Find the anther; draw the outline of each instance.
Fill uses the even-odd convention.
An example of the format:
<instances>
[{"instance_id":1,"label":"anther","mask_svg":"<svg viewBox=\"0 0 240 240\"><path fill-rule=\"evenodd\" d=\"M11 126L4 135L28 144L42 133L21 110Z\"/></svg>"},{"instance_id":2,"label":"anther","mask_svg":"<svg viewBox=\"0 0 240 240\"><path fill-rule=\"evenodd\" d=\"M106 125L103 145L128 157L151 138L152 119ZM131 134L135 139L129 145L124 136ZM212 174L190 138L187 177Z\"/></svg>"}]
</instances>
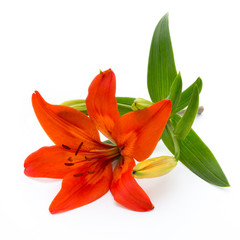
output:
<instances>
[{"instance_id":1,"label":"anther","mask_svg":"<svg viewBox=\"0 0 240 240\"><path fill-rule=\"evenodd\" d=\"M73 166L75 164L73 163L63 163L67 166Z\"/></svg>"},{"instance_id":2,"label":"anther","mask_svg":"<svg viewBox=\"0 0 240 240\"><path fill-rule=\"evenodd\" d=\"M80 173L72 175L75 177L79 177L83 175L85 173Z\"/></svg>"},{"instance_id":3,"label":"anther","mask_svg":"<svg viewBox=\"0 0 240 240\"><path fill-rule=\"evenodd\" d=\"M62 143L62 147L68 150L72 149L71 148L63 144Z\"/></svg>"},{"instance_id":4,"label":"anther","mask_svg":"<svg viewBox=\"0 0 240 240\"><path fill-rule=\"evenodd\" d=\"M72 157L69 157L68 156L67 161L72 162L73 161Z\"/></svg>"},{"instance_id":5,"label":"anther","mask_svg":"<svg viewBox=\"0 0 240 240\"><path fill-rule=\"evenodd\" d=\"M93 171L88 171L88 174L93 174L95 172Z\"/></svg>"},{"instance_id":6,"label":"anther","mask_svg":"<svg viewBox=\"0 0 240 240\"><path fill-rule=\"evenodd\" d=\"M77 149L75 153L75 157L77 155L83 144L83 142L81 142Z\"/></svg>"}]
</instances>

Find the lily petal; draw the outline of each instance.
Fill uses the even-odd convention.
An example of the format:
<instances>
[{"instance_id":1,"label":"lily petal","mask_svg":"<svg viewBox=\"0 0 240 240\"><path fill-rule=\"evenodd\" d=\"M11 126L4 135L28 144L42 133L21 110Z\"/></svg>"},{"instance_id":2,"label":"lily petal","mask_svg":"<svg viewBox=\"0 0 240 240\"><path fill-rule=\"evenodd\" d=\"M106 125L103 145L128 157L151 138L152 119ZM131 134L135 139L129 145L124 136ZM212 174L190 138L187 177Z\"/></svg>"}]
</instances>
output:
<instances>
[{"instance_id":1,"label":"lily petal","mask_svg":"<svg viewBox=\"0 0 240 240\"><path fill-rule=\"evenodd\" d=\"M96 148L99 150L100 146L105 147L100 141L99 134L95 126L91 120L84 114L72 108L64 106L58 105L52 105L46 102L37 91L32 95L32 102L35 113L41 125L50 138L56 145L61 146L63 144L71 148L76 150L82 142L81 150L88 150Z\"/></svg>"},{"instance_id":2,"label":"lily petal","mask_svg":"<svg viewBox=\"0 0 240 240\"><path fill-rule=\"evenodd\" d=\"M135 163L133 159L128 157L122 157L121 161L119 161L116 167L115 167L113 179L110 189L112 194L114 198L117 202L131 210L143 212L152 210L154 207L146 193L143 190L138 184L134 178L131 174L132 170L135 165Z\"/></svg>"},{"instance_id":3,"label":"lily petal","mask_svg":"<svg viewBox=\"0 0 240 240\"><path fill-rule=\"evenodd\" d=\"M25 170L24 171L25 175L32 177L50 178L63 179L64 177L65 176L76 168L74 165L71 165L71 162L75 155L74 153L61 147L57 146L52 146L50 147L43 147L29 155L26 159L24 163ZM69 163L69 166L65 166L67 165L64 163ZM79 167L79 163L77 166Z\"/></svg>"},{"instance_id":4,"label":"lily petal","mask_svg":"<svg viewBox=\"0 0 240 240\"><path fill-rule=\"evenodd\" d=\"M90 86L88 92L89 90L88 96L86 100L87 110L90 117L95 123L97 128L108 138L112 140L112 131L115 123L120 117L118 110L117 103L115 96L116 88L116 80L115 75L111 69L102 72L94 78Z\"/></svg>"},{"instance_id":5,"label":"lily petal","mask_svg":"<svg viewBox=\"0 0 240 240\"><path fill-rule=\"evenodd\" d=\"M170 100L162 100L143 110L128 113L124 115L119 119L114 128L112 134L119 148L122 149L121 153L122 155L132 157L139 161L143 161L145 159L149 157L155 148L161 136L170 115L172 105Z\"/></svg>"},{"instance_id":6,"label":"lily petal","mask_svg":"<svg viewBox=\"0 0 240 240\"><path fill-rule=\"evenodd\" d=\"M112 164L109 164L102 169L97 167L88 169L85 173L86 168L79 168L70 173L63 179L62 186L61 190L51 203L49 210L52 214L63 212L77 208L92 202L96 200L105 194L109 190L110 184L112 180Z\"/></svg>"}]
</instances>

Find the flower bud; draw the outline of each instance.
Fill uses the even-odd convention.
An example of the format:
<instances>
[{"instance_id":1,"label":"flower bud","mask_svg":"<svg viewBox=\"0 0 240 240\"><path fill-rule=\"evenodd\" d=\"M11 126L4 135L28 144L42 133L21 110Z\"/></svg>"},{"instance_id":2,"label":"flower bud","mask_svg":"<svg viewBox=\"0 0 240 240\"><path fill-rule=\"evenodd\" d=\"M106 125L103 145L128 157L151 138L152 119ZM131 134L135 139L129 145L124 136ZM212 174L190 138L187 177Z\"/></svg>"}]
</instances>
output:
<instances>
[{"instance_id":1,"label":"flower bud","mask_svg":"<svg viewBox=\"0 0 240 240\"><path fill-rule=\"evenodd\" d=\"M87 109L86 104L84 99L81 99L77 100L72 100L64 102L60 105L62 105L66 106L71 107L86 114L87 114Z\"/></svg>"},{"instance_id":2,"label":"flower bud","mask_svg":"<svg viewBox=\"0 0 240 240\"><path fill-rule=\"evenodd\" d=\"M135 99L131 107L133 111L141 110L146 108L152 105L153 105L153 103L149 101L142 98L138 98L136 99Z\"/></svg>"},{"instance_id":3,"label":"flower bud","mask_svg":"<svg viewBox=\"0 0 240 240\"><path fill-rule=\"evenodd\" d=\"M132 174L135 178L151 178L158 177L164 175L168 173L177 165L177 161L174 157L168 156L160 156L162 157L158 157L146 160L137 164L133 169Z\"/></svg>"}]
</instances>

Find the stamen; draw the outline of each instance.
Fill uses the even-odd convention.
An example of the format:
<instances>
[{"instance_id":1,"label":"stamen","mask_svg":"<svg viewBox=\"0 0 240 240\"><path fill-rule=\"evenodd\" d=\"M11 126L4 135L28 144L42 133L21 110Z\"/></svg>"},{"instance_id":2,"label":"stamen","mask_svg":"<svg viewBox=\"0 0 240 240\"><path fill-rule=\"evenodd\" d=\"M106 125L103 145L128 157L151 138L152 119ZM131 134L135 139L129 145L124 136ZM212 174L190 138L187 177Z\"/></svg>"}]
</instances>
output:
<instances>
[{"instance_id":1,"label":"stamen","mask_svg":"<svg viewBox=\"0 0 240 240\"><path fill-rule=\"evenodd\" d=\"M68 156L67 161L72 162L73 161L72 157L69 157Z\"/></svg>"},{"instance_id":2,"label":"stamen","mask_svg":"<svg viewBox=\"0 0 240 240\"><path fill-rule=\"evenodd\" d=\"M85 173L80 173L72 175L75 177L79 177L83 175Z\"/></svg>"},{"instance_id":3,"label":"stamen","mask_svg":"<svg viewBox=\"0 0 240 240\"><path fill-rule=\"evenodd\" d=\"M72 149L70 147L63 144L62 143L62 147L68 150Z\"/></svg>"},{"instance_id":4,"label":"stamen","mask_svg":"<svg viewBox=\"0 0 240 240\"><path fill-rule=\"evenodd\" d=\"M81 142L77 149L75 153L75 157L77 155L83 144L83 142Z\"/></svg>"},{"instance_id":5,"label":"stamen","mask_svg":"<svg viewBox=\"0 0 240 240\"><path fill-rule=\"evenodd\" d=\"M73 163L63 163L67 166L73 166L75 164Z\"/></svg>"}]
</instances>

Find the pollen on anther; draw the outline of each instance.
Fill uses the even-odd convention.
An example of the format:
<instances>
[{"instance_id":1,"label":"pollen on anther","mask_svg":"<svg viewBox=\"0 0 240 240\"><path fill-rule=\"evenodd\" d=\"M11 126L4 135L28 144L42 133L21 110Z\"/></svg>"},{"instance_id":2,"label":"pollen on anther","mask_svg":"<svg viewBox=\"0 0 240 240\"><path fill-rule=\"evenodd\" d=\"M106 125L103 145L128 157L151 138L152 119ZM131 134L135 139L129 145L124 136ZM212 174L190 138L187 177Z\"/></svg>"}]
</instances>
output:
<instances>
[{"instance_id":1,"label":"pollen on anther","mask_svg":"<svg viewBox=\"0 0 240 240\"><path fill-rule=\"evenodd\" d=\"M77 149L75 153L75 155L77 155L83 144L83 142L81 142Z\"/></svg>"},{"instance_id":2,"label":"pollen on anther","mask_svg":"<svg viewBox=\"0 0 240 240\"><path fill-rule=\"evenodd\" d=\"M67 166L73 166L75 164L73 163L63 163Z\"/></svg>"},{"instance_id":3,"label":"pollen on anther","mask_svg":"<svg viewBox=\"0 0 240 240\"><path fill-rule=\"evenodd\" d=\"M72 175L75 177L79 177L83 175L85 173L80 173Z\"/></svg>"},{"instance_id":4,"label":"pollen on anther","mask_svg":"<svg viewBox=\"0 0 240 240\"><path fill-rule=\"evenodd\" d=\"M68 150L72 149L70 147L63 144L62 143L62 147Z\"/></svg>"}]
</instances>

